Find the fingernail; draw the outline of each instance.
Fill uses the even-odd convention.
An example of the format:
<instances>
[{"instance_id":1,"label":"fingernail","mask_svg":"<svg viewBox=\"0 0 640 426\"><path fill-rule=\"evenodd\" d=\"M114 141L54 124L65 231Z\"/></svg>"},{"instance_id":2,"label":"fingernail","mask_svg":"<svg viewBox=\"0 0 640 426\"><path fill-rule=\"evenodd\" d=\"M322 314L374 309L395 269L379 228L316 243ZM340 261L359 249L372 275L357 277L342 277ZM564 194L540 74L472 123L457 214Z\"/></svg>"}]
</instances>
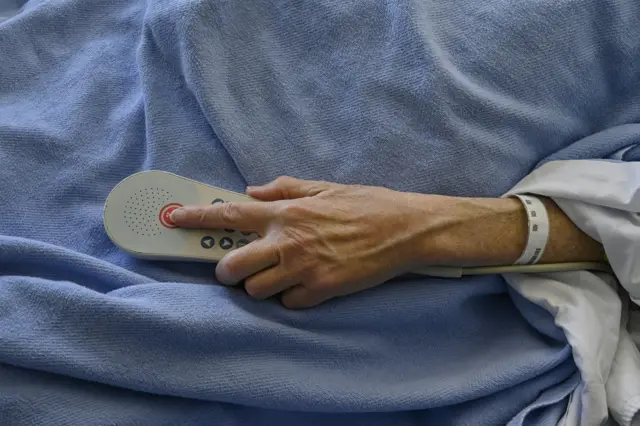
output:
<instances>
[{"instance_id":1,"label":"fingernail","mask_svg":"<svg viewBox=\"0 0 640 426\"><path fill-rule=\"evenodd\" d=\"M256 189L256 187L254 186L247 186L246 191L248 192Z\"/></svg>"},{"instance_id":2,"label":"fingernail","mask_svg":"<svg viewBox=\"0 0 640 426\"><path fill-rule=\"evenodd\" d=\"M170 217L173 222L176 222L185 219L187 214L186 210L183 209L183 208L179 208L170 213Z\"/></svg>"}]
</instances>

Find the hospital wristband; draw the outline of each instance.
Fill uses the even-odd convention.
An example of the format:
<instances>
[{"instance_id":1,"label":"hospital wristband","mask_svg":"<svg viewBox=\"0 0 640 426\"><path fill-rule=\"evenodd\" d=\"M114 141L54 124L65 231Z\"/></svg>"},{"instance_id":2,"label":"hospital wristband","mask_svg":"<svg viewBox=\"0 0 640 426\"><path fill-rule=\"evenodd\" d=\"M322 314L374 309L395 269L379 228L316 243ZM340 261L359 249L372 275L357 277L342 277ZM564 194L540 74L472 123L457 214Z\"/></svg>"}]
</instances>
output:
<instances>
[{"instance_id":1,"label":"hospital wristband","mask_svg":"<svg viewBox=\"0 0 640 426\"><path fill-rule=\"evenodd\" d=\"M546 207L540 199L529 195L522 195L514 194L522 203L526 211L528 222L528 232L527 243L523 252L519 259L514 263L517 265L532 265L537 263L543 255L548 241L550 229L549 219Z\"/></svg>"}]
</instances>

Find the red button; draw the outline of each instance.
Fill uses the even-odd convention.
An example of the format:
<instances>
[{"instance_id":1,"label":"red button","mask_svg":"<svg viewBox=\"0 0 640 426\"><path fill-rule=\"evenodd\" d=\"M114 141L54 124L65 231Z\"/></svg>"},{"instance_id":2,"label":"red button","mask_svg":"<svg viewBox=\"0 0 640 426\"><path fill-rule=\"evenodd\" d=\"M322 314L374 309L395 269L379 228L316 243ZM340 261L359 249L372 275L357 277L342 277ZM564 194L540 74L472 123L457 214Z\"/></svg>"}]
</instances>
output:
<instances>
[{"instance_id":1,"label":"red button","mask_svg":"<svg viewBox=\"0 0 640 426\"><path fill-rule=\"evenodd\" d=\"M159 220L161 224L167 228L173 229L177 227L170 217L172 212L178 208L183 206L178 203L171 203L164 206L161 210L159 216Z\"/></svg>"}]
</instances>

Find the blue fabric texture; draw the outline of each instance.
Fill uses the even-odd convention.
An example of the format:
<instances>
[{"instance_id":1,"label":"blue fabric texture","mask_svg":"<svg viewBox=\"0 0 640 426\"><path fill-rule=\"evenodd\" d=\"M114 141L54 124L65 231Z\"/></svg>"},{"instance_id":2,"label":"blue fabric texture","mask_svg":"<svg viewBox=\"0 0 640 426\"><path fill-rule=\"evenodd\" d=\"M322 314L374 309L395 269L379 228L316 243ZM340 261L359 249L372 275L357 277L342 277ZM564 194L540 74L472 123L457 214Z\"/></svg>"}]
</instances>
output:
<instances>
[{"instance_id":1,"label":"blue fabric texture","mask_svg":"<svg viewBox=\"0 0 640 426\"><path fill-rule=\"evenodd\" d=\"M0 23L3 21L8 19L14 16L19 12L20 8L23 4L23 0L0 0Z\"/></svg>"},{"instance_id":2,"label":"blue fabric texture","mask_svg":"<svg viewBox=\"0 0 640 426\"><path fill-rule=\"evenodd\" d=\"M554 159L601 158L640 141L640 4L637 0L437 1L387 0L252 0L31 0L19 10L0 0L12 14L0 24L0 263L0 425L280 425L552 425L558 421L579 378L570 348L548 313L513 294L499 276L452 280L400 277L395 282L303 312L286 311L275 301L253 302L240 290L216 286L212 266L135 260L116 249L104 233L101 214L106 194L122 179L139 170L161 169L238 192L285 174L302 178L387 186L398 190L466 196L499 196L540 163Z\"/></svg>"}]
</instances>

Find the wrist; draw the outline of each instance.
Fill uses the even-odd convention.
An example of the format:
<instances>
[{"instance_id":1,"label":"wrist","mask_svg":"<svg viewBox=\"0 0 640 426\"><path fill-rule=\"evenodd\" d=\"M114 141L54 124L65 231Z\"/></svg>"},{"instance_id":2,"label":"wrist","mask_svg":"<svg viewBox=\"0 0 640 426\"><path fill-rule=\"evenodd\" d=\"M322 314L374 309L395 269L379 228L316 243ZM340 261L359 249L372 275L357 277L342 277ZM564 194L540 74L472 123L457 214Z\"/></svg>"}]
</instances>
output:
<instances>
[{"instance_id":1,"label":"wrist","mask_svg":"<svg viewBox=\"0 0 640 426\"><path fill-rule=\"evenodd\" d=\"M427 219L431 224L430 229L423 228L421 235L422 261L437 265L470 267L475 266L508 265L515 263L522 253L526 244L528 235L528 223L525 209L517 198L468 198L442 197L438 210L430 214L433 221Z\"/></svg>"},{"instance_id":2,"label":"wrist","mask_svg":"<svg viewBox=\"0 0 640 426\"><path fill-rule=\"evenodd\" d=\"M416 224L421 258L417 261L423 264L468 267L479 266L512 265L519 259L525 248L529 236L527 212L519 199L511 197L507 198L467 198L441 197L431 198L427 196L423 201L423 208L427 213L422 215L422 225ZM550 231L547 243L539 263L602 262L604 258L604 252L601 244L582 232L550 198L540 197L546 208L549 221Z\"/></svg>"}]
</instances>

